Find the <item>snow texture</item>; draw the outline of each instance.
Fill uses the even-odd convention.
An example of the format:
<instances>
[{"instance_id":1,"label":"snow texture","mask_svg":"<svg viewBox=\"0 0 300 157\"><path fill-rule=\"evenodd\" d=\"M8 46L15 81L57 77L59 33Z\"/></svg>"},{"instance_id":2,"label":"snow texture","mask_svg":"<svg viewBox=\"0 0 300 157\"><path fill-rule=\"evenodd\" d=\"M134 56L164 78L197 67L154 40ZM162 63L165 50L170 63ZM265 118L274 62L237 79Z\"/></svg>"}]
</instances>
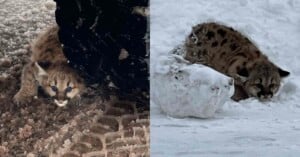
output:
<instances>
[{"instance_id":1,"label":"snow texture","mask_svg":"<svg viewBox=\"0 0 300 157\"><path fill-rule=\"evenodd\" d=\"M172 0L151 0L151 25L150 23L151 64L151 155L157 157L173 157L177 156L194 157L203 156L207 157L242 156L244 157L261 156L283 157L281 156L297 157L300 153L300 108L300 93L299 89L300 85L300 61L299 47L300 45L300 1L296 0L225 0L221 1L217 0L182 0L178 1ZM180 119L167 116L161 109L155 95L160 92L162 84L165 88L173 88L167 83L174 82L165 78L161 79L161 70L167 70L164 60L170 57L168 53L177 45L182 44L194 25L208 21L213 21L222 23L232 27L249 37L259 47L262 52L268 56L270 60L282 68L291 72L291 75L283 81L282 87L277 95L270 102L260 102L256 99L252 98L238 102L228 100L221 109L211 119L184 118ZM200 66L193 65L181 66L182 69L194 67L195 74ZM184 80L181 84L177 82L178 86L185 84ZM165 97L165 95L160 95L160 97Z\"/></svg>"},{"instance_id":2,"label":"snow texture","mask_svg":"<svg viewBox=\"0 0 300 157\"><path fill-rule=\"evenodd\" d=\"M171 56L161 57L161 61L158 67L157 71L154 75L152 83L156 88L152 94L152 100L161 107L162 111L171 116L178 117L185 117L189 116L193 117L206 118L213 117L215 112L222 107L225 102L233 93L233 80L230 78L208 67L201 65L187 65L187 63L184 63L184 59L180 56L174 55Z\"/></svg>"}]
</instances>

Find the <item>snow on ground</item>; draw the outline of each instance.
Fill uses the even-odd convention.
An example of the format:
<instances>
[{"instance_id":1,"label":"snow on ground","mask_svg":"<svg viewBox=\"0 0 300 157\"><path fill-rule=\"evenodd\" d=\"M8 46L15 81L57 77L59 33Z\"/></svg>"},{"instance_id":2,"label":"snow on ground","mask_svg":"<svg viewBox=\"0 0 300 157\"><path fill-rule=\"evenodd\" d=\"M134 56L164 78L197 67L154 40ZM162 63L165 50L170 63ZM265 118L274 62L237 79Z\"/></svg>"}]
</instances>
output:
<instances>
[{"instance_id":1,"label":"snow on ground","mask_svg":"<svg viewBox=\"0 0 300 157\"><path fill-rule=\"evenodd\" d=\"M3 60L7 60L16 64L20 64L24 61L29 60L28 55L24 57L23 55L28 53L27 49L30 43L33 39L40 31L45 29L55 24L55 19L54 15L55 9L55 2L51 0L0 0L0 65ZM6 77L7 73L7 69L0 68L0 77Z\"/></svg>"},{"instance_id":2,"label":"snow on ground","mask_svg":"<svg viewBox=\"0 0 300 157\"><path fill-rule=\"evenodd\" d=\"M300 154L300 84L300 55L299 51L300 43L300 1L296 0L218 0L151 0L151 79L155 79L160 65L160 59L177 45L182 43L193 25L208 21L217 21L233 27L242 32L252 39L265 54L275 63L281 67L291 72L291 76L283 81L285 82L280 92L272 101L268 102L262 103L252 98L237 103L230 100L224 105L222 110L216 114L214 118L208 119L185 118L179 119L169 117L162 113L160 108L151 100L151 155L156 157L193 156L217 157L230 156L266 156L279 157L283 156L296 157ZM156 93L160 88L151 83L151 94Z\"/></svg>"},{"instance_id":3,"label":"snow on ground","mask_svg":"<svg viewBox=\"0 0 300 157\"><path fill-rule=\"evenodd\" d=\"M55 12L55 2L52 0L0 0L0 57L7 57L12 55L16 55L24 53L25 49L24 48L36 35L38 33L42 30L49 27L55 23L54 10Z\"/></svg>"}]
</instances>

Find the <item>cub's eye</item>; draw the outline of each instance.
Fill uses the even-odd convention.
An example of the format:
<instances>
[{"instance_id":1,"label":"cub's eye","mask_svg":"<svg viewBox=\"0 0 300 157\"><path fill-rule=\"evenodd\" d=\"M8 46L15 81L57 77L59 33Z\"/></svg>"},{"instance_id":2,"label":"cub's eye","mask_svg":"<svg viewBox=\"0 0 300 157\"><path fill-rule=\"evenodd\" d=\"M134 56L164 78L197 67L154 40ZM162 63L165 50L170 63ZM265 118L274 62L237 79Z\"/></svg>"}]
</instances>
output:
<instances>
[{"instance_id":1,"label":"cub's eye","mask_svg":"<svg viewBox=\"0 0 300 157\"><path fill-rule=\"evenodd\" d=\"M58 90L56 86L51 86L51 89L55 92L59 91Z\"/></svg>"},{"instance_id":2,"label":"cub's eye","mask_svg":"<svg viewBox=\"0 0 300 157\"><path fill-rule=\"evenodd\" d=\"M72 87L68 87L65 89L65 93L66 91L67 93L72 91Z\"/></svg>"}]
</instances>

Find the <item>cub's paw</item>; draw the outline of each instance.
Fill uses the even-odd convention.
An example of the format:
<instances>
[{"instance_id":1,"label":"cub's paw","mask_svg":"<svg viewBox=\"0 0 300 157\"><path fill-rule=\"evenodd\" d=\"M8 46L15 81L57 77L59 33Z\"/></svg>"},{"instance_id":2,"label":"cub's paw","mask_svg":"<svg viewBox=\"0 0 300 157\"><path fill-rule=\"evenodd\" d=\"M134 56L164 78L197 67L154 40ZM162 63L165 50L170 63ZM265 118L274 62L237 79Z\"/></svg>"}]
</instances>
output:
<instances>
[{"instance_id":1,"label":"cub's paw","mask_svg":"<svg viewBox=\"0 0 300 157\"><path fill-rule=\"evenodd\" d=\"M249 98L248 94L247 94L242 86L235 84L234 87L234 93L232 97L230 98L233 100L238 102L238 101Z\"/></svg>"},{"instance_id":2,"label":"cub's paw","mask_svg":"<svg viewBox=\"0 0 300 157\"><path fill-rule=\"evenodd\" d=\"M27 104L31 102L33 97L29 96L25 96L21 94L20 93L19 91L13 98L13 102L18 105Z\"/></svg>"}]
</instances>

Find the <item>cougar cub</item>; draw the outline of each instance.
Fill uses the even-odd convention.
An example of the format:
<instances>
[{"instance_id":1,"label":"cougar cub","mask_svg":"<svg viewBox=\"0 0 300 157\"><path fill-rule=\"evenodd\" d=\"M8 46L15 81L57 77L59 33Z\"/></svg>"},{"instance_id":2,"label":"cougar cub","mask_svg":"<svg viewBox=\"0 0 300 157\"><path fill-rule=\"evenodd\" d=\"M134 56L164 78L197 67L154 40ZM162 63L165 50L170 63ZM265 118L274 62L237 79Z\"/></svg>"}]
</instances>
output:
<instances>
[{"instance_id":1,"label":"cougar cub","mask_svg":"<svg viewBox=\"0 0 300 157\"><path fill-rule=\"evenodd\" d=\"M72 68L68 66L67 60L63 53L61 44L58 38L58 27L53 27L48 29L43 33L38 36L36 40L31 43L31 52L32 50L31 60L24 68L22 72L21 83L21 87L17 94L14 97L14 102L23 104L24 103L29 103L32 99L34 97L38 95L38 87L40 86L46 94L50 96L53 99L54 103L61 107L66 105L71 100L79 100L81 92L84 88L84 84L83 80Z\"/></svg>"},{"instance_id":2,"label":"cougar cub","mask_svg":"<svg viewBox=\"0 0 300 157\"><path fill-rule=\"evenodd\" d=\"M238 101L250 97L256 97L263 101L272 98L279 88L280 87L281 79L288 76L289 72L283 70L270 61L249 39L233 29L229 27L215 23L204 23L193 27L192 31L188 37L185 44L186 51L185 58L193 63L200 63L211 67L214 69L235 79L235 92L231 99Z\"/></svg>"}]
</instances>

